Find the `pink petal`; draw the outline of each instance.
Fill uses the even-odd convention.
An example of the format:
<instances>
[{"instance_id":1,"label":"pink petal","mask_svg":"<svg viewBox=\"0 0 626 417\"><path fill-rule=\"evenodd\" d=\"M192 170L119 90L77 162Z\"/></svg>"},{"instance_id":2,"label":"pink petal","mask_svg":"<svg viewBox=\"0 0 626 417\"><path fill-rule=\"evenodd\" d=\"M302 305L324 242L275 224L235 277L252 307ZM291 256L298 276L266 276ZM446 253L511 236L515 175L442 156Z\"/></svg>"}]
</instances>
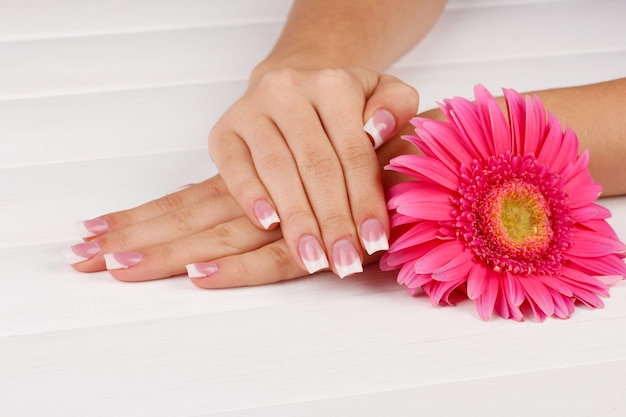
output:
<instances>
[{"instance_id":1,"label":"pink petal","mask_svg":"<svg viewBox=\"0 0 626 417\"><path fill-rule=\"evenodd\" d=\"M573 301L569 298L564 296L553 290L552 289L551 294L553 299L554 307L554 316L562 319L566 319L570 317L574 310L574 305Z\"/></svg>"},{"instance_id":2,"label":"pink petal","mask_svg":"<svg viewBox=\"0 0 626 417\"><path fill-rule=\"evenodd\" d=\"M499 280L497 276L489 276L487 282L487 286L486 288L480 297L476 299L477 310L479 315L482 319L486 321L490 319L493 312L496 299L499 289Z\"/></svg>"},{"instance_id":3,"label":"pink petal","mask_svg":"<svg viewBox=\"0 0 626 417\"><path fill-rule=\"evenodd\" d=\"M441 154L445 151L453 158L450 166L458 170L460 164L470 165L475 158L475 154L471 150L468 143L462 139L457 130L453 129L450 124L430 121L429 123L423 123L423 130L429 132L433 139L431 146L433 153Z\"/></svg>"},{"instance_id":4,"label":"pink petal","mask_svg":"<svg viewBox=\"0 0 626 417\"><path fill-rule=\"evenodd\" d=\"M584 228L591 230L611 238L617 241L621 241L617 234L614 230L608 223L608 222L602 219L595 219L584 222L581 226L584 226Z\"/></svg>"},{"instance_id":5,"label":"pink petal","mask_svg":"<svg viewBox=\"0 0 626 417\"><path fill-rule=\"evenodd\" d=\"M605 236L593 231L589 231L581 228L575 228L572 230L573 240L573 245L565 251L566 254L581 257L597 257L619 252L624 251L624 244L609 237Z\"/></svg>"},{"instance_id":6,"label":"pink petal","mask_svg":"<svg viewBox=\"0 0 626 417\"><path fill-rule=\"evenodd\" d=\"M537 276L531 275L521 278L519 280L526 294L528 299L532 300L548 317L554 314L554 304L549 290L541 282Z\"/></svg>"},{"instance_id":7,"label":"pink petal","mask_svg":"<svg viewBox=\"0 0 626 417\"><path fill-rule=\"evenodd\" d=\"M523 154L523 141L525 130L525 103L523 98L515 90L509 89L503 89L503 92L505 99L509 116L509 121L512 139L514 143L514 154Z\"/></svg>"},{"instance_id":8,"label":"pink petal","mask_svg":"<svg viewBox=\"0 0 626 417\"><path fill-rule=\"evenodd\" d=\"M561 278L563 281L572 285L572 290L576 296L578 287L607 297L609 294L607 285L596 278L575 269L563 266L561 269Z\"/></svg>"},{"instance_id":9,"label":"pink petal","mask_svg":"<svg viewBox=\"0 0 626 417\"><path fill-rule=\"evenodd\" d=\"M564 170L569 163L573 163L576 159L578 154L578 139L575 133L570 128L566 128L561 140L560 147L559 147L550 164L553 171L554 172L562 174Z\"/></svg>"},{"instance_id":10,"label":"pink petal","mask_svg":"<svg viewBox=\"0 0 626 417\"><path fill-rule=\"evenodd\" d=\"M396 208L396 211L401 214L412 217L416 219L434 221L445 221L454 220L453 212L454 206L450 203L445 203L426 201L416 201L409 205L403 205Z\"/></svg>"},{"instance_id":11,"label":"pink petal","mask_svg":"<svg viewBox=\"0 0 626 417\"><path fill-rule=\"evenodd\" d=\"M561 172L562 167L556 167L552 166L553 163L556 159L560 149L563 145L562 140L563 134L561 125L559 120L550 115L550 124L548 132L543 145L537 157L538 162L544 165L551 166L553 171L556 172Z\"/></svg>"},{"instance_id":12,"label":"pink petal","mask_svg":"<svg viewBox=\"0 0 626 417\"><path fill-rule=\"evenodd\" d=\"M501 155L513 149L509 127L507 121L500 107L495 100L489 101L488 108L490 119L491 131L494 143L495 155Z\"/></svg>"},{"instance_id":13,"label":"pink petal","mask_svg":"<svg viewBox=\"0 0 626 417\"><path fill-rule=\"evenodd\" d=\"M386 169L390 169L428 181L436 182L453 191L457 190L459 183L459 177L458 173L453 173L441 162L432 158L425 157L417 155L402 155L392 159Z\"/></svg>"},{"instance_id":14,"label":"pink petal","mask_svg":"<svg viewBox=\"0 0 626 417\"><path fill-rule=\"evenodd\" d=\"M392 251L390 250L383 256L387 265L397 267L409 261L411 261L421 257L433 249L441 245L441 243L437 241L430 241L420 245L397 251Z\"/></svg>"},{"instance_id":15,"label":"pink petal","mask_svg":"<svg viewBox=\"0 0 626 417\"><path fill-rule=\"evenodd\" d=\"M525 299L525 295L522 287L517 276L507 273L504 278L507 284L508 292L508 298L512 302L514 306L519 306L523 303Z\"/></svg>"},{"instance_id":16,"label":"pink petal","mask_svg":"<svg viewBox=\"0 0 626 417\"><path fill-rule=\"evenodd\" d=\"M584 206L575 208L570 210L570 213L572 220L578 223L582 223L592 219L605 219L611 217L611 212L606 208L594 203Z\"/></svg>"},{"instance_id":17,"label":"pink petal","mask_svg":"<svg viewBox=\"0 0 626 417\"><path fill-rule=\"evenodd\" d=\"M390 190L389 194L389 208L394 209L400 206L413 204L417 202L425 201L443 203L449 203L451 200L451 194L449 190L435 184L414 181L409 183L413 185L413 186L401 192L397 192L396 190Z\"/></svg>"},{"instance_id":18,"label":"pink petal","mask_svg":"<svg viewBox=\"0 0 626 417\"><path fill-rule=\"evenodd\" d=\"M467 290L467 295L470 300L474 300L481 296L486 289L488 281L491 277L487 268L482 264L477 263L473 263L472 267L468 273Z\"/></svg>"},{"instance_id":19,"label":"pink petal","mask_svg":"<svg viewBox=\"0 0 626 417\"><path fill-rule=\"evenodd\" d=\"M596 280L597 279L604 284L608 286L614 285L615 284L625 279L626 279L625 275L615 275L613 276L595 276Z\"/></svg>"},{"instance_id":20,"label":"pink petal","mask_svg":"<svg viewBox=\"0 0 626 417\"><path fill-rule=\"evenodd\" d=\"M416 132L419 137L417 141L419 149L427 156L441 161L447 167L452 171L458 171L460 165L451 151L455 149L457 141L453 138L446 137L452 135L456 132L452 130L447 130L444 128L438 129L438 126L444 123L430 120L417 125ZM438 131L439 137L434 135L431 130ZM442 146L441 142L446 143L446 146Z\"/></svg>"},{"instance_id":21,"label":"pink petal","mask_svg":"<svg viewBox=\"0 0 626 417\"><path fill-rule=\"evenodd\" d=\"M480 119L483 135L486 139L487 145L490 149L491 155L498 155L495 144L499 139L493 136L491 125L490 103L495 100L492 94L482 85L479 84L474 87L474 93L476 105Z\"/></svg>"},{"instance_id":22,"label":"pink petal","mask_svg":"<svg viewBox=\"0 0 626 417\"><path fill-rule=\"evenodd\" d=\"M568 263L571 263L577 267L576 269L582 270L593 276L619 276L626 277L626 265L619 257L612 255L608 255L600 257L581 257L570 255L568 255Z\"/></svg>"},{"instance_id":23,"label":"pink petal","mask_svg":"<svg viewBox=\"0 0 626 417\"><path fill-rule=\"evenodd\" d=\"M448 241L440 244L421 257L415 264L415 272L419 274L429 274L441 268L456 257L462 254L465 250L465 243L458 241Z\"/></svg>"},{"instance_id":24,"label":"pink petal","mask_svg":"<svg viewBox=\"0 0 626 417\"><path fill-rule=\"evenodd\" d=\"M553 289L557 291L561 294L567 297L573 297L573 292L571 286L567 283L563 281L560 277L547 275L541 277L543 283L548 287Z\"/></svg>"},{"instance_id":25,"label":"pink petal","mask_svg":"<svg viewBox=\"0 0 626 417\"><path fill-rule=\"evenodd\" d=\"M442 267L434 271L432 274L433 279L440 281L452 281L459 280L466 281L469 271L472 267L473 263L472 261L473 257L473 253L466 250Z\"/></svg>"},{"instance_id":26,"label":"pink petal","mask_svg":"<svg viewBox=\"0 0 626 417\"><path fill-rule=\"evenodd\" d=\"M424 285L432 283L433 281L432 277L430 275L418 274L414 274L406 281L405 285L412 288L416 288L424 286Z\"/></svg>"},{"instance_id":27,"label":"pink petal","mask_svg":"<svg viewBox=\"0 0 626 417\"><path fill-rule=\"evenodd\" d=\"M542 144L544 136L544 130L546 125L545 110L539 100L530 96L526 96L526 126L524 141L524 154L531 154L538 155L539 149Z\"/></svg>"},{"instance_id":28,"label":"pink petal","mask_svg":"<svg viewBox=\"0 0 626 417\"><path fill-rule=\"evenodd\" d=\"M405 225L418 223L421 222L415 219L395 212L394 212L390 214L390 225L392 229Z\"/></svg>"},{"instance_id":29,"label":"pink petal","mask_svg":"<svg viewBox=\"0 0 626 417\"><path fill-rule=\"evenodd\" d=\"M406 263L401 267L397 277L397 282L400 284L405 284L408 282L416 275L413 268L415 261L411 261ZM381 267L382 270L382 264Z\"/></svg>"},{"instance_id":30,"label":"pink petal","mask_svg":"<svg viewBox=\"0 0 626 417\"><path fill-rule=\"evenodd\" d=\"M489 148L489 144L482 129L480 119L478 115L476 105L465 99L459 98L452 100L444 100L446 106L442 106L442 110L447 113L448 118L455 126L466 143L470 144L478 157L482 159L486 159L493 154L492 150Z\"/></svg>"},{"instance_id":31,"label":"pink petal","mask_svg":"<svg viewBox=\"0 0 626 417\"><path fill-rule=\"evenodd\" d=\"M400 250L409 248L432 240L436 238L438 231L438 227L436 223L432 222L421 222L410 229L393 242L392 242L390 250L394 252Z\"/></svg>"},{"instance_id":32,"label":"pink petal","mask_svg":"<svg viewBox=\"0 0 626 417\"><path fill-rule=\"evenodd\" d=\"M433 281L429 289L428 294L430 298L432 306L436 306L443 300L446 304L450 305L451 303L449 299L450 294L460 285L465 281L463 280L458 280L454 281L450 281L444 282Z\"/></svg>"},{"instance_id":33,"label":"pink petal","mask_svg":"<svg viewBox=\"0 0 626 417\"><path fill-rule=\"evenodd\" d=\"M546 319L546 315L537 305L532 299L528 298L527 301L527 305L530 307L534 317L537 322L542 322Z\"/></svg>"}]
</instances>

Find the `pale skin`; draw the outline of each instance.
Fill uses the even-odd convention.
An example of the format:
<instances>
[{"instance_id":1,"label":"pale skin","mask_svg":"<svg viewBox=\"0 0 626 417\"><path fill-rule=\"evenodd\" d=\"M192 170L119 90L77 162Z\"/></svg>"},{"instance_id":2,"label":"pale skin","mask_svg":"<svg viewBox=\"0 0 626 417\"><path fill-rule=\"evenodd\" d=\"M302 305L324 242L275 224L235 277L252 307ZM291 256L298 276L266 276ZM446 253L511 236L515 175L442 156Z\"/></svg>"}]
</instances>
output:
<instances>
[{"instance_id":1,"label":"pale skin","mask_svg":"<svg viewBox=\"0 0 626 417\"><path fill-rule=\"evenodd\" d=\"M101 245L103 253L132 250L141 252L144 257L141 263L130 268L110 271L114 277L123 281L144 281L185 274L185 264L197 262L213 262L218 270L210 276L191 280L200 288L221 288L265 284L304 276L308 273L291 254L289 245L279 229L263 231L250 220L227 189L222 178L218 175L201 183L135 208L105 215L111 227L109 232L95 238ZM603 196L626 194L626 165L622 163L626 150L626 78L601 83L535 92L544 103L547 109L578 133L581 149L589 148L591 156L590 169L595 180L603 185ZM417 152L412 145L396 137L384 145L377 154L379 167L383 167L392 156ZM105 268L102 256L98 254L94 258L74 265L77 270L85 272L99 271ZM383 181L385 188L404 179L392 172L384 171ZM439 110L430 110L420 116L436 119L444 118ZM365 263L374 262L377 256L365 258ZM411 127L406 127L401 133L411 133Z\"/></svg>"},{"instance_id":2,"label":"pale skin","mask_svg":"<svg viewBox=\"0 0 626 417\"><path fill-rule=\"evenodd\" d=\"M361 227L367 220L375 221L388 233L389 228L380 173L370 138L362 127L379 110L390 116L382 140L392 138L418 110L418 94L413 88L381 72L425 36L441 14L445 0L393 0L382 6L378 0L343 1L329 0L296 0L280 37L268 57L255 68L250 77L248 92L231 107L212 129L209 138L209 150L227 189L254 225L261 230L280 227L291 255L301 267L305 267L302 257L307 248L302 246L305 242L323 251L331 269L338 273L334 260L336 247L348 245L361 260L365 254ZM320 265L307 268L311 273Z\"/></svg>"}]
</instances>

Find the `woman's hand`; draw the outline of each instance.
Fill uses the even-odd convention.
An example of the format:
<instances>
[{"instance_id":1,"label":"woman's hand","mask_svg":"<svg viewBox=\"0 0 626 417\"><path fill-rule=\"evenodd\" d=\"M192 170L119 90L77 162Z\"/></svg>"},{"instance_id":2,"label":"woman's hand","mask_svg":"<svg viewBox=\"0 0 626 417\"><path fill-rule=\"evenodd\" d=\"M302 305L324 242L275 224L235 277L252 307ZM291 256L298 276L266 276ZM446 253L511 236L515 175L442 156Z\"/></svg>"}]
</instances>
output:
<instances>
[{"instance_id":1,"label":"woman's hand","mask_svg":"<svg viewBox=\"0 0 626 417\"><path fill-rule=\"evenodd\" d=\"M279 228L267 231L261 229L251 222L228 191L220 175L134 208L104 215L78 224L81 237L86 240L67 249L65 253L67 260L77 270L83 272L94 272L108 269L115 278L124 281L147 281L181 275L187 272L197 286L205 288L219 288L266 284L304 276L308 272L292 256ZM392 156L413 151L409 143L395 139L385 144L378 152L378 166L383 167ZM386 171L384 177L386 187L401 180L398 173ZM376 257L365 256L365 264L375 261Z\"/></svg>"},{"instance_id":2,"label":"woman's hand","mask_svg":"<svg viewBox=\"0 0 626 417\"><path fill-rule=\"evenodd\" d=\"M210 153L220 172L227 189L254 225L261 230L274 229L279 223L285 240L280 247L290 253L298 268L310 273L329 267L342 277L362 270L363 249L369 254L387 248L388 220L379 166L374 148L393 136L417 112L418 96L415 90L394 77L359 68L311 70L281 69L266 72L251 85L247 93L229 109L212 130L209 140Z\"/></svg>"},{"instance_id":3,"label":"woman's hand","mask_svg":"<svg viewBox=\"0 0 626 417\"><path fill-rule=\"evenodd\" d=\"M259 229L245 216L227 190L220 176L216 177L132 209L108 214L79 224L79 229L86 240L66 250L66 258L76 270L83 272L93 272L107 269L117 279L130 282L152 280L181 275L187 272L197 286L205 288L219 288L266 284L307 275L306 271L293 259L279 228L269 231Z\"/></svg>"}]
</instances>

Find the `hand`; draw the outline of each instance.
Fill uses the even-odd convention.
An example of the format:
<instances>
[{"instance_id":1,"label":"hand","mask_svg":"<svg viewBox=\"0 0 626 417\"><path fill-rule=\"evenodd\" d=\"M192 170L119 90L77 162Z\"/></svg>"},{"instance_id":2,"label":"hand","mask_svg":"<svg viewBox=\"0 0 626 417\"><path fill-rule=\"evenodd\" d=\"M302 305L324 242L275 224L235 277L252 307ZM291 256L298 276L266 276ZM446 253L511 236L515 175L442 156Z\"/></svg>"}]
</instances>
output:
<instances>
[{"instance_id":1,"label":"hand","mask_svg":"<svg viewBox=\"0 0 626 417\"><path fill-rule=\"evenodd\" d=\"M286 247L301 270L311 273L330 266L341 277L362 270L363 248L370 254L387 248L388 220L380 172L372 142L362 127L366 125L377 146L391 137L417 112L418 96L414 89L391 76L383 75L361 68L306 70L282 69L270 71L253 83L246 94L228 110L215 126L209 137L210 153L222 176L228 190L251 221L260 229L274 229L279 223L285 240L281 247Z\"/></svg>"},{"instance_id":2,"label":"hand","mask_svg":"<svg viewBox=\"0 0 626 417\"><path fill-rule=\"evenodd\" d=\"M307 273L292 257L279 229L264 231L254 226L240 209L235 201L228 193L220 175L203 182L135 208L105 215L80 224L83 235L87 240L74 246L65 253L68 260L77 271L92 272L108 269L115 278L124 281L140 281L160 279L185 274L185 264L194 284L203 288L222 288L265 284L303 276Z\"/></svg>"}]
</instances>

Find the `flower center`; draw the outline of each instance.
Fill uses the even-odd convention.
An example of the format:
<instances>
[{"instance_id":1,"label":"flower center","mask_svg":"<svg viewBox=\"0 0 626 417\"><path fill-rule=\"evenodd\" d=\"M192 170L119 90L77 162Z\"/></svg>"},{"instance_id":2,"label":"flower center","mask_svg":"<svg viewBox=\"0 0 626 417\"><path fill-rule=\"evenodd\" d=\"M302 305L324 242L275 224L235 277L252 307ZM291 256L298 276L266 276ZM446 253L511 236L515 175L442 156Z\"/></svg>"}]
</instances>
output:
<instances>
[{"instance_id":1,"label":"flower center","mask_svg":"<svg viewBox=\"0 0 626 417\"><path fill-rule=\"evenodd\" d=\"M483 201L483 205L479 208L480 227L485 234L485 238L493 247L497 247L502 252L514 256L523 255L527 257L532 252L542 252L548 247L553 235L549 220L550 214L550 209L545 199L534 185L512 180L493 188L486 196Z\"/></svg>"},{"instance_id":2,"label":"flower center","mask_svg":"<svg viewBox=\"0 0 626 417\"><path fill-rule=\"evenodd\" d=\"M568 199L562 188L559 177L549 171L547 167L538 163L533 155L519 156L506 154L489 158L485 161L477 161L463 173L459 193L456 227L458 236L462 237L476 256L496 271L506 271L517 274L538 273L553 273L559 269L563 257L562 253L571 243L571 227L573 223L569 215Z\"/></svg>"}]
</instances>

